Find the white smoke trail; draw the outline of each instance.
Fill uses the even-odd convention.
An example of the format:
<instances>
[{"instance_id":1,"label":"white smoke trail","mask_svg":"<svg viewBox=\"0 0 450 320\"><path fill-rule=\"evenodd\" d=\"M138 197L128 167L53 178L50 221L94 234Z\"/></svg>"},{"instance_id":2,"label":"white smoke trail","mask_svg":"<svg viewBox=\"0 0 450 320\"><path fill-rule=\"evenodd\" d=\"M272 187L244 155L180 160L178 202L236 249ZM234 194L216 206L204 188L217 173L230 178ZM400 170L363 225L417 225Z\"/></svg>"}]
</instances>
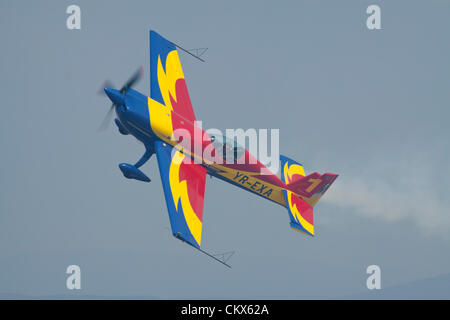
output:
<instances>
[{"instance_id":1,"label":"white smoke trail","mask_svg":"<svg viewBox=\"0 0 450 320\"><path fill-rule=\"evenodd\" d=\"M350 209L354 213L381 219L387 222L406 220L413 221L424 234L437 234L450 240L450 202L447 197L450 190L450 180L448 167L416 166L407 165L403 166L396 162L397 170L391 172L403 172L393 179L393 174L389 174L390 171L379 172L371 177L350 177L342 174L326 194L323 201L341 207ZM440 170L439 175L431 172L435 170ZM408 168L415 168L409 171Z\"/></svg>"}]
</instances>

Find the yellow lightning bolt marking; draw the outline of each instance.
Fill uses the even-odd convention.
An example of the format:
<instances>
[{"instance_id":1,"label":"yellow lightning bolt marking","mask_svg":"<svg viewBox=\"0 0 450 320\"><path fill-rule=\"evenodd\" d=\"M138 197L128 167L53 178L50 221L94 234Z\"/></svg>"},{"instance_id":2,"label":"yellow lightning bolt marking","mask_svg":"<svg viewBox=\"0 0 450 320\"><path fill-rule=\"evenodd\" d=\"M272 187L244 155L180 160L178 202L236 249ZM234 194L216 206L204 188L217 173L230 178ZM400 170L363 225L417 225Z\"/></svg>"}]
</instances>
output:
<instances>
[{"instance_id":1,"label":"yellow lightning bolt marking","mask_svg":"<svg viewBox=\"0 0 450 320\"><path fill-rule=\"evenodd\" d=\"M288 204L290 211L297 223L303 226L310 234L314 234L314 226L304 219L301 215L296 205L297 204L292 203L292 191L286 190L287 194ZM289 166L286 161L284 168L284 174L285 182L288 184L294 174L298 174L304 176L306 175L302 166L297 164L293 164Z\"/></svg>"},{"instance_id":2,"label":"yellow lightning bolt marking","mask_svg":"<svg viewBox=\"0 0 450 320\"><path fill-rule=\"evenodd\" d=\"M181 200L181 204L186 222L194 238L197 242L200 247L201 244L202 223L195 213L191 205L189 200L187 188L187 184L186 180L180 181L179 176L180 166L183 160L184 155L178 151L176 151L171 164L169 173L169 177L172 194L174 203L177 210L178 211L179 198Z\"/></svg>"},{"instance_id":3,"label":"yellow lightning bolt marking","mask_svg":"<svg viewBox=\"0 0 450 320\"><path fill-rule=\"evenodd\" d=\"M297 175L305 176L305 174L304 170L302 166L297 164L293 164L289 166L288 167L288 163L286 162L284 167L285 179L286 184L288 184L291 180L294 174L299 174Z\"/></svg>"},{"instance_id":4,"label":"yellow lightning bolt marking","mask_svg":"<svg viewBox=\"0 0 450 320\"><path fill-rule=\"evenodd\" d=\"M161 62L161 58L159 55L158 59L157 74L160 91L166 106L171 110L173 110L172 103L171 104L170 95L176 102L177 100L175 86L177 80L184 77L184 76L178 54L176 50L172 50L166 57L165 72Z\"/></svg>"},{"instance_id":5,"label":"yellow lightning bolt marking","mask_svg":"<svg viewBox=\"0 0 450 320\"><path fill-rule=\"evenodd\" d=\"M297 222L301 225L310 233L314 235L314 225L311 224L303 218L296 205L297 204L292 203L292 192L288 191L287 192L288 204L292 214Z\"/></svg>"}]
</instances>

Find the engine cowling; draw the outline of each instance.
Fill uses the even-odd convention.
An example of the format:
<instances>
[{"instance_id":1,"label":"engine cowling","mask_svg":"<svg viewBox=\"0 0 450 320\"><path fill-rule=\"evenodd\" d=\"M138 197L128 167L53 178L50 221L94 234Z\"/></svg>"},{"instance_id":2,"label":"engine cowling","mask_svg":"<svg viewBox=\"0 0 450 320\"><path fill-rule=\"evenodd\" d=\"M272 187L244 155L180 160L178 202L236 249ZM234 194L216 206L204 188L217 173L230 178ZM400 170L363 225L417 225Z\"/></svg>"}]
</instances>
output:
<instances>
[{"instance_id":1,"label":"engine cowling","mask_svg":"<svg viewBox=\"0 0 450 320\"><path fill-rule=\"evenodd\" d=\"M120 119L115 118L114 121L119 130L119 132L123 135L128 135L129 133L127 129L123 126L119 120Z\"/></svg>"}]
</instances>

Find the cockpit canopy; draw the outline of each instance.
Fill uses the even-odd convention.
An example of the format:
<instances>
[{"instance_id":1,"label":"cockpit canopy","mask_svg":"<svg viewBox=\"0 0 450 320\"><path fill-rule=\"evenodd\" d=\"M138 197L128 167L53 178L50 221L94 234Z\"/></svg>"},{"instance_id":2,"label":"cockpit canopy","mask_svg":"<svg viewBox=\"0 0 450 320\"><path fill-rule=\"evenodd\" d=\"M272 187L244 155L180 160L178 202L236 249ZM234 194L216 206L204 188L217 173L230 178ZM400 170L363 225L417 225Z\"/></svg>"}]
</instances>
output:
<instances>
[{"instance_id":1,"label":"cockpit canopy","mask_svg":"<svg viewBox=\"0 0 450 320\"><path fill-rule=\"evenodd\" d=\"M245 154L245 148L238 144L236 140L219 134L213 134L209 136L215 149L216 155L220 156L224 161L226 163L235 163L239 159Z\"/></svg>"}]
</instances>

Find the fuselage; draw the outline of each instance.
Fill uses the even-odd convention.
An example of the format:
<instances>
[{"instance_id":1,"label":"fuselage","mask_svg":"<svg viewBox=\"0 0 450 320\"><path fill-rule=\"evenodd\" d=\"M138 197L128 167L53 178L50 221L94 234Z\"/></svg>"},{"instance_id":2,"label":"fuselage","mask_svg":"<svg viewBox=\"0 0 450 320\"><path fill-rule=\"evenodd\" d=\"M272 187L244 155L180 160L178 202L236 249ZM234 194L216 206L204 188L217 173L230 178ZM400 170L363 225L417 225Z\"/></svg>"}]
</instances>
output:
<instances>
[{"instance_id":1,"label":"fuselage","mask_svg":"<svg viewBox=\"0 0 450 320\"><path fill-rule=\"evenodd\" d=\"M266 166L261 163L243 147L232 145L222 137L210 135L196 124L191 122L164 105L130 88L124 96L124 104L114 106L119 121L118 125L121 133L133 135L146 146L153 146L156 140L161 140L181 151L193 160L206 168L209 174L284 206L286 206L282 191L286 186L281 179L270 171Z\"/></svg>"}]
</instances>

